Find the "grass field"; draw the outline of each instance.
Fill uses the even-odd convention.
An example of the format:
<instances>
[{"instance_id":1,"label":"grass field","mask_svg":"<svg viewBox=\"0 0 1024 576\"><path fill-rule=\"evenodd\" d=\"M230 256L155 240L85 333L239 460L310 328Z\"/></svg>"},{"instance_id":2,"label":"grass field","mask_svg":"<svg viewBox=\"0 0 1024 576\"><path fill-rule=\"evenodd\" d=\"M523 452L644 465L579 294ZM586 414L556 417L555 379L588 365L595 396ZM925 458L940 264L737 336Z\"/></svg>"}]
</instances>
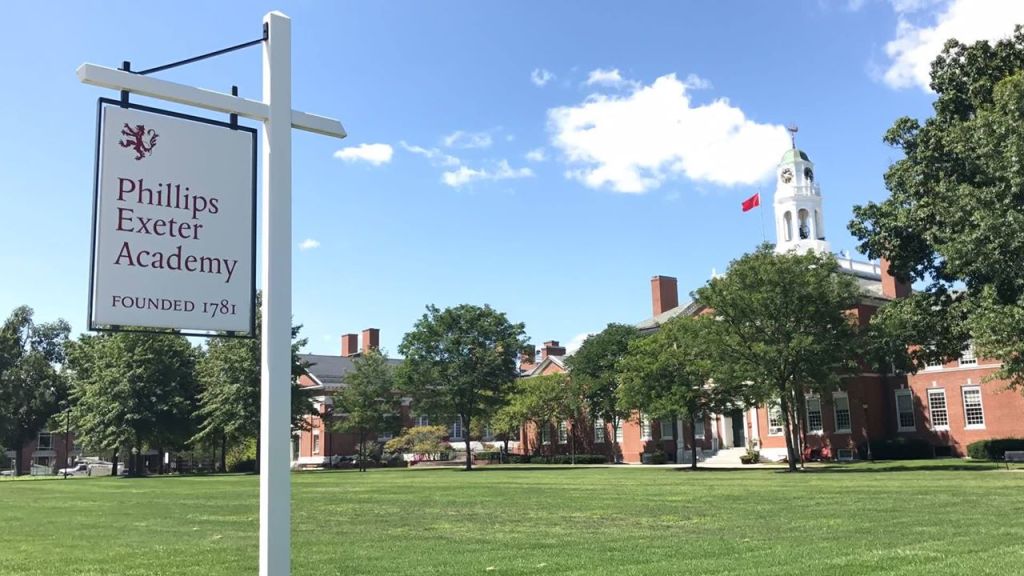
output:
<instances>
[{"instance_id":1,"label":"grass field","mask_svg":"<svg viewBox=\"0 0 1024 576\"><path fill-rule=\"evenodd\" d=\"M663 468L492 468L470 473L447 469L304 473L293 476L293 575L601 574L858 575L1024 575L1024 472L1001 471L998 466L967 466L862 464L795 474L764 470L686 472ZM257 478L252 476L0 481L0 575L251 575L256 573L257 519Z\"/></svg>"}]
</instances>

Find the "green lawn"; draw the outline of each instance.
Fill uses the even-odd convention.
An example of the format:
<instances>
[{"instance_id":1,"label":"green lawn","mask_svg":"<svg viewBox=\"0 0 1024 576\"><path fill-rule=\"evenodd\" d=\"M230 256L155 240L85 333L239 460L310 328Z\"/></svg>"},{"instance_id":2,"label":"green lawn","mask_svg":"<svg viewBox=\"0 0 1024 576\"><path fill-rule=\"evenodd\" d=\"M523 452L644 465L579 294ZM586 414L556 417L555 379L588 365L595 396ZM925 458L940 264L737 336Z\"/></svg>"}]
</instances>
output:
<instances>
[{"instance_id":1,"label":"green lawn","mask_svg":"<svg viewBox=\"0 0 1024 576\"><path fill-rule=\"evenodd\" d=\"M448 469L305 473L293 476L293 574L447 575L452 574L667 574L790 575L794 574L999 575L1024 574L1024 472L1003 471L997 466L945 466L865 464L790 474L769 470L683 472L665 468L492 468L469 473ZM251 575L256 573L257 519L257 478L248 476L137 479L0 480L0 575L113 575L156 574Z\"/></svg>"}]
</instances>

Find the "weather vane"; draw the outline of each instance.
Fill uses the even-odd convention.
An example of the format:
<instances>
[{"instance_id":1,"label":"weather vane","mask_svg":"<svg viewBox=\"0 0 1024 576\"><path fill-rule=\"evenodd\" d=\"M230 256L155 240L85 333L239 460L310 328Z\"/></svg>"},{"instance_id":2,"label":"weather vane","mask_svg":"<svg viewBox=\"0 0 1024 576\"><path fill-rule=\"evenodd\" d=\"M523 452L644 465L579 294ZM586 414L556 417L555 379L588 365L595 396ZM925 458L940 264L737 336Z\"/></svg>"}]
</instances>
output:
<instances>
[{"instance_id":1,"label":"weather vane","mask_svg":"<svg viewBox=\"0 0 1024 576\"><path fill-rule=\"evenodd\" d=\"M791 141L793 149L796 149L795 140L795 136L799 129L796 124L791 124L785 127L790 132L791 136Z\"/></svg>"}]
</instances>

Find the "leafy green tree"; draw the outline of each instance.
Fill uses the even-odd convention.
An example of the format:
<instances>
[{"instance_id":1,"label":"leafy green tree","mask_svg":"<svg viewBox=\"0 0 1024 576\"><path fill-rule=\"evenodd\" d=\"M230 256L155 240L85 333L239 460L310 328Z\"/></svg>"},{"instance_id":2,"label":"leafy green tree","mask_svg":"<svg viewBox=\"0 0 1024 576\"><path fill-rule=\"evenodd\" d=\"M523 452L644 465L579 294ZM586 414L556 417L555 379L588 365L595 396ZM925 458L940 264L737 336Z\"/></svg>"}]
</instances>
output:
<instances>
[{"instance_id":1,"label":"leafy green tree","mask_svg":"<svg viewBox=\"0 0 1024 576\"><path fill-rule=\"evenodd\" d=\"M398 436L388 441L385 445L384 450L389 453L397 453L434 455L445 451L444 439L448 433L448 429L444 426L415 426L405 430Z\"/></svg>"},{"instance_id":2,"label":"leafy green tree","mask_svg":"<svg viewBox=\"0 0 1024 576\"><path fill-rule=\"evenodd\" d=\"M207 350L200 363L198 370L201 386L198 430L191 442L197 444L221 444L221 466L224 470L227 443L234 444L257 438L257 468L258 472L261 368L261 316L259 312L260 299L258 295L256 333L253 338L212 337L208 341ZM297 338L302 326L292 326L292 420L294 426L303 427L305 416L314 413L314 408L310 396L298 386L297 379L307 367L299 360L299 353L308 340Z\"/></svg>"},{"instance_id":3,"label":"leafy green tree","mask_svg":"<svg viewBox=\"0 0 1024 576\"><path fill-rule=\"evenodd\" d=\"M616 366L627 354L630 342L640 337L640 332L634 326L611 323L601 332L587 338L579 349L567 359L567 365L574 380L581 386L590 416L611 424L613 429L613 441L609 444L611 461L619 451L617 442L618 430L624 420L630 417L630 411L623 409L618 401L617 390L620 384L619 375Z\"/></svg>"},{"instance_id":4,"label":"leafy green tree","mask_svg":"<svg viewBox=\"0 0 1024 576\"><path fill-rule=\"evenodd\" d=\"M396 391L394 372L394 367L383 354L375 350L369 350L354 360L355 369L346 376L343 387L334 395L334 411L343 415L336 423L335 428L340 431L357 433L358 439L359 470L364 472L370 455L366 452L370 433L395 432L400 424L399 415L401 400Z\"/></svg>"},{"instance_id":5,"label":"leafy green tree","mask_svg":"<svg viewBox=\"0 0 1024 576\"><path fill-rule=\"evenodd\" d=\"M60 400L67 398L67 382L58 367L65 362L65 348L71 328L64 320L39 324L33 322L33 309L23 306L14 310L0 328L0 446L7 446L15 451L15 474L20 474L23 465L21 449L24 443L32 439L44 427L51 416L58 412Z\"/></svg>"},{"instance_id":6,"label":"leafy green tree","mask_svg":"<svg viewBox=\"0 0 1024 576\"><path fill-rule=\"evenodd\" d=\"M712 310L713 321L705 324L704 339L713 364L712 373L720 369L734 382L751 382L750 395L767 402L778 401L782 410L789 467L794 471L798 459L802 459L799 440L805 395L810 392L822 393L837 386L842 376L855 370L861 353L859 331L847 312L857 304L859 295L857 284L851 276L839 272L835 258L831 254L798 253L774 254L770 245L764 244L755 251L732 262L726 275L711 280L697 291L697 301Z\"/></svg>"},{"instance_id":7,"label":"leafy green tree","mask_svg":"<svg viewBox=\"0 0 1024 576\"><path fill-rule=\"evenodd\" d=\"M732 374L715 370L716 364L707 346L710 317L677 317L663 324L655 334L630 341L628 354L618 364L622 382L617 392L622 410L639 410L653 418L669 418L680 417L690 421L692 433L694 422L705 413L721 411L742 400L750 392L732 380ZM695 440L691 446L691 468L697 468L697 445Z\"/></svg>"},{"instance_id":8,"label":"leafy green tree","mask_svg":"<svg viewBox=\"0 0 1024 576\"><path fill-rule=\"evenodd\" d=\"M521 418L520 422L533 422L540 434L541 429L559 425L559 423L571 421L576 422L582 421L583 404L581 391L568 374L557 373L518 379L507 408L503 408L509 416L513 414ZM575 447L574 442L572 448L573 454Z\"/></svg>"},{"instance_id":9,"label":"leafy green tree","mask_svg":"<svg viewBox=\"0 0 1024 576\"><path fill-rule=\"evenodd\" d=\"M111 451L115 453L113 475L117 474L117 456L122 449L152 447L160 450L183 447L194 432L194 416L198 403L198 385L195 372L198 351L182 336L171 334L152 334L130 331L83 336L76 342L69 343L68 360L73 374L71 392L74 418L81 442L94 449ZM141 474L140 457L129 461L130 474Z\"/></svg>"},{"instance_id":10,"label":"leafy green tree","mask_svg":"<svg viewBox=\"0 0 1024 576\"><path fill-rule=\"evenodd\" d=\"M511 323L505 315L486 305L482 307L466 304L441 310L432 305L405 336L398 350L406 358L399 373L400 386L416 403L418 412L440 417L460 417L465 430L469 430L474 420L490 418L503 404L509 388L518 376L517 357L526 344L523 323ZM465 436L466 470L472 469L470 440L468 432Z\"/></svg>"},{"instance_id":11,"label":"leafy green tree","mask_svg":"<svg viewBox=\"0 0 1024 576\"><path fill-rule=\"evenodd\" d=\"M514 400L514 392L513 398L505 405L500 408L490 420L490 425L495 438L503 443L502 460L504 463L509 454L509 442L515 439L518 439L523 425L528 419Z\"/></svg>"},{"instance_id":12,"label":"leafy green tree","mask_svg":"<svg viewBox=\"0 0 1024 576\"><path fill-rule=\"evenodd\" d=\"M894 339L887 353L897 367L921 368L927 361L958 357L971 339L979 354L1002 361L999 376L1018 386L1024 385L1024 164L1024 29L1018 26L1012 38L992 44L984 40L969 46L951 39L932 65L931 88L936 94L933 116L922 122L908 117L899 117L885 135L884 142L902 151L904 157L890 166L884 179L891 196L883 202L856 206L849 229L861 241L860 250L872 257L884 257L891 262L890 271L900 279L922 285L922 290L886 306L876 318L879 330Z\"/></svg>"}]
</instances>

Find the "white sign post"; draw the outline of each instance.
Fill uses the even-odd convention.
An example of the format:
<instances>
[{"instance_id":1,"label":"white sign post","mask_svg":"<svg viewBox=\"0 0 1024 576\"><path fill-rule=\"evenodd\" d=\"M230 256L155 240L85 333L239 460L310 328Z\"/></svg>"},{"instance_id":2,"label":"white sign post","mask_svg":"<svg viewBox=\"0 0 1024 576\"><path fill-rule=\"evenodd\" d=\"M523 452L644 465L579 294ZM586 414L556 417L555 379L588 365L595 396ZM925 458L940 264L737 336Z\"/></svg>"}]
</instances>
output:
<instances>
[{"instance_id":1,"label":"white sign post","mask_svg":"<svg viewBox=\"0 0 1024 576\"><path fill-rule=\"evenodd\" d=\"M290 19L279 12L271 12L264 17L267 35L263 45L263 101L255 101L85 63L76 71L82 82L153 97L263 121L262 336L260 491L259 576L284 576L290 573L290 484L289 473L291 362L291 127L340 138L347 136L342 126L337 120L291 110L291 88Z\"/></svg>"}]
</instances>

